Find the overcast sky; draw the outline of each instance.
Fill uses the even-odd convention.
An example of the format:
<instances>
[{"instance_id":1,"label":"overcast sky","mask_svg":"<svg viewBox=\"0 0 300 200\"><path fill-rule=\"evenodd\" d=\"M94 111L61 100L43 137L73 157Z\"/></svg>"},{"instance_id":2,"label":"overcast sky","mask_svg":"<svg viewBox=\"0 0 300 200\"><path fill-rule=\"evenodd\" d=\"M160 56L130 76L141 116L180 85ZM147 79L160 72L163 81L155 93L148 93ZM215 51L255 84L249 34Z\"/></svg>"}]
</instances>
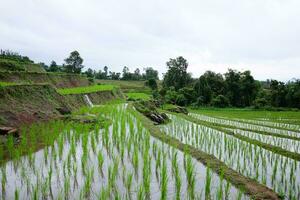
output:
<instances>
[{"instance_id":1,"label":"overcast sky","mask_svg":"<svg viewBox=\"0 0 300 200\"><path fill-rule=\"evenodd\" d=\"M61 64L72 50L78 50L84 59L84 65L98 70L107 65L111 71L121 71L124 66L128 66L132 72L135 68L154 67L162 73L166 71L166 60L180 56L185 57L189 63L188 71L192 73L194 77L198 77L207 70L224 73L229 67L240 70L251 70L256 79L263 80L269 78L274 78L284 81L294 78L300 78L300 0L179 0L79 0L0 0L0 48L13 50L28 56L37 62L44 62L49 64L52 59Z\"/></svg>"}]
</instances>

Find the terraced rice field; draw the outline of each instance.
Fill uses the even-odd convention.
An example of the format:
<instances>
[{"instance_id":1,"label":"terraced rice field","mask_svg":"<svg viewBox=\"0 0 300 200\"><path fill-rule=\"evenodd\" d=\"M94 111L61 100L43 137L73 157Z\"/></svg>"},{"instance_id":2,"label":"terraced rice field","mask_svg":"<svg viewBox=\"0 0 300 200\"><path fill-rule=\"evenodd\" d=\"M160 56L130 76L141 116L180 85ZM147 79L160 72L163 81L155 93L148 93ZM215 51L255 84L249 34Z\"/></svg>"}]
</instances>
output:
<instances>
[{"instance_id":1,"label":"terraced rice field","mask_svg":"<svg viewBox=\"0 0 300 200\"><path fill-rule=\"evenodd\" d=\"M168 114L173 121L168 125L160 128L167 134L178 139L184 143L189 144L207 153L215 156L231 168L237 171L243 175L254 179L258 182L267 186L272 189L285 199L300 199L300 166L299 159L290 159L291 154L299 156L300 150L299 148L300 126L296 124L286 123L282 123L264 120L264 121L249 119L241 119L226 117L211 116L192 112L184 119L177 115ZM281 155L277 150L278 146L281 151L285 151L286 156ZM238 134L244 136L239 138Z\"/></svg>"},{"instance_id":2,"label":"terraced rice field","mask_svg":"<svg viewBox=\"0 0 300 200\"><path fill-rule=\"evenodd\" d=\"M235 134L240 134L248 138L279 147L294 153L299 153L299 145L297 140L279 137L281 135L290 135L298 138L297 128L285 127L281 129L270 123L265 126L255 121L224 119L192 113L185 117L175 114L168 114L171 119L170 123L154 127L151 122L147 121L129 105L125 104L105 105L82 109L78 113L98 116L104 123L93 125L82 124L69 121L55 121L33 125L22 130L23 137L17 142L10 138L0 147L1 165L0 177L2 190L0 192L2 199L246 199L257 198L246 188L239 187L242 181L238 182L237 176L228 173L228 169L236 171L240 177L253 181L251 187L266 188L266 192L275 191L278 195L273 198L281 197L287 199L300 199L300 168L298 160L278 154L274 151L236 137ZM213 159L223 162L227 166L218 170L207 162L201 161L201 152L211 155ZM278 137L257 133L257 131L271 132L276 131ZM216 129L217 126L224 129ZM158 131L154 135L153 130ZM233 132L229 134L225 130ZM192 153L191 148L195 149Z\"/></svg>"},{"instance_id":3,"label":"terraced rice field","mask_svg":"<svg viewBox=\"0 0 300 200\"><path fill-rule=\"evenodd\" d=\"M93 113L100 113L112 122L103 128L92 128L76 123L56 122L35 126L25 130L27 134L34 135L41 130L45 132L43 141L47 141L48 146L44 147L37 151L29 151L29 154L22 156L22 149L27 147L30 141L22 141L21 148L16 149L8 145L8 149L13 159L2 164L0 177L2 185L1 195L3 199L11 199L15 198L26 199L141 199L149 198L154 199L202 199L206 197L219 198L226 197L230 199L249 199L241 192L224 179L223 175L219 176L187 154L172 147L151 136L149 132L139 121L125 105L119 106L109 106L93 108Z\"/></svg>"}]
</instances>

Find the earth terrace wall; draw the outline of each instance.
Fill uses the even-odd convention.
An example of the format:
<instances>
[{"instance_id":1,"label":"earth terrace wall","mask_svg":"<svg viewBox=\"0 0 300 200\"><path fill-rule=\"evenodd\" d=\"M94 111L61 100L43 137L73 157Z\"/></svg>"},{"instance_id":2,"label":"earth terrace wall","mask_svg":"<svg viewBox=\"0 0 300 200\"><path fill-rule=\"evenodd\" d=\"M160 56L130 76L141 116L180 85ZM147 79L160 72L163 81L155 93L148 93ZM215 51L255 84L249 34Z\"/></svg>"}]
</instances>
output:
<instances>
[{"instance_id":1,"label":"earth terrace wall","mask_svg":"<svg viewBox=\"0 0 300 200\"><path fill-rule=\"evenodd\" d=\"M29 124L40 121L47 121L52 119L61 118L63 114L58 110L63 109L73 111L78 109L82 106L85 106L86 104L84 100L84 94L68 95L63 95L59 94L53 86L48 84L31 84L27 85L16 85L10 86L0 87L0 126L4 126L19 127L24 124ZM100 104L118 98L123 98L122 94L119 90L113 91L104 91L92 93L88 93L89 97L94 104Z\"/></svg>"}]
</instances>

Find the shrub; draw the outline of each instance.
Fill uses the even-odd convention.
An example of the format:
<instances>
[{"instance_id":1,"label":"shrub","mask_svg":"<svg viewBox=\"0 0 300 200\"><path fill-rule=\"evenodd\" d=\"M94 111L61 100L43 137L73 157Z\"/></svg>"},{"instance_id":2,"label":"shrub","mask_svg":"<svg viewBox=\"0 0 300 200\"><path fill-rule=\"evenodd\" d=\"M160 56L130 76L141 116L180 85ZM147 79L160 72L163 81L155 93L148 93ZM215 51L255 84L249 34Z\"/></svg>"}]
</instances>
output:
<instances>
[{"instance_id":1,"label":"shrub","mask_svg":"<svg viewBox=\"0 0 300 200\"><path fill-rule=\"evenodd\" d=\"M219 95L215 97L212 101L212 106L219 107L221 108L229 106L229 102L228 98L223 95Z\"/></svg>"}]
</instances>

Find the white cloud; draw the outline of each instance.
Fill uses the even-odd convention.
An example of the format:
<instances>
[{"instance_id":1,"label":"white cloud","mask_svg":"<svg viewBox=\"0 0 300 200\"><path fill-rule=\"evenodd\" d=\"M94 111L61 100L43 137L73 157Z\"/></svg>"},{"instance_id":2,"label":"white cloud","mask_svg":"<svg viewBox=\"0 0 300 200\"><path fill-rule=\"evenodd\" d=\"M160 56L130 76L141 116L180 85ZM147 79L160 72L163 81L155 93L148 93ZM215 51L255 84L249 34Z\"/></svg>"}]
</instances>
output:
<instances>
[{"instance_id":1,"label":"white cloud","mask_svg":"<svg viewBox=\"0 0 300 200\"><path fill-rule=\"evenodd\" d=\"M100 0L8 0L10 1L0 0L1 7L0 20L0 40L1 48L17 51L32 58L37 61L49 62L54 59L59 63L74 49L79 50L85 60L84 65L99 69L106 65L112 70L120 72L124 64L130 68L152 66L163 72L166 70L165 63L169 58L181 55L188 59L190 65L189 69L196 77L200 75L206 70L213 70L219 72L225 72L228 67L252 71L257 79L276 78L282 80L287 80L294 77L300 78L300 36L300 2L296 0L244 0L240 1L232 0L213 0L209 1L199 0L188 1L176 0L152 1L130 0L123 1L119 0L104 1Z\"/></svg>"}]
</instances>

